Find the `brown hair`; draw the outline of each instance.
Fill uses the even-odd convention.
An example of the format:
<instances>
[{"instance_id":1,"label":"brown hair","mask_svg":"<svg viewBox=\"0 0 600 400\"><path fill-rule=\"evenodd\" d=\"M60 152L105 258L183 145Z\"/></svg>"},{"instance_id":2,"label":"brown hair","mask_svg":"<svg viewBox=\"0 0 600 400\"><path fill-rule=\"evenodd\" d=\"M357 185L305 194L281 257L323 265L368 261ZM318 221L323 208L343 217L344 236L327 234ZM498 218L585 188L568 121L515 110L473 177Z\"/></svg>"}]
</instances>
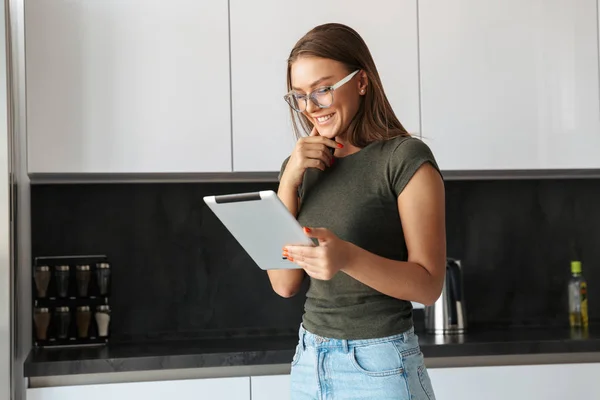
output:
<instances>
[{"instance_id":1,"label":"brown hair","mask_svg":"<svg viewBox=\"0 0 600 400\"><path fill-rule=\"evenodd\" d=\"M375 64L367 45L358 33L348 26L337 23L329 23L317 26L304 35L296 44L292 50L288 59L287 74L287 88L291 91L291 66L300 56L311 56L330 59L340 62L345 65L349 73L359 69L366 73L369 83L366 89L366 94L348 128L347 139L351 144L362 148L374 141L390 139L399 136L410 136L396 116L386 96ZM301 137L298 122L307 135L311 131L312 125L306 116L295 111L290 108L294 132L297 138Z\"/></svg>"}]
</instances>

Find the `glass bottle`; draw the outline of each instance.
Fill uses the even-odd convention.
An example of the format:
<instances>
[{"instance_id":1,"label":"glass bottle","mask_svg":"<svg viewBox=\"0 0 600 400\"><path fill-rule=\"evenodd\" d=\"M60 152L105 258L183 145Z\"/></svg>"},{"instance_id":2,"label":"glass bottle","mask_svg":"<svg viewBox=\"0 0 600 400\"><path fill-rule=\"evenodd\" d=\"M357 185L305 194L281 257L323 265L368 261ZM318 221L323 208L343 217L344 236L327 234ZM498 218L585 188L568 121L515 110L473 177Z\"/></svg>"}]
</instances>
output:
<instances>
[{"instance_id":1,"label":"glass bottle","mask_svg":"<svg viewBox=\"0 0 600 400\"><path fill-rule=\"evenodd\" d=\"M587 296L587 283L582 273L582 266L580 261L571 261L571 277L568 284L570 324L571 328L587 328L589 319L588 317Z\"/></svg>"}]
</instances>

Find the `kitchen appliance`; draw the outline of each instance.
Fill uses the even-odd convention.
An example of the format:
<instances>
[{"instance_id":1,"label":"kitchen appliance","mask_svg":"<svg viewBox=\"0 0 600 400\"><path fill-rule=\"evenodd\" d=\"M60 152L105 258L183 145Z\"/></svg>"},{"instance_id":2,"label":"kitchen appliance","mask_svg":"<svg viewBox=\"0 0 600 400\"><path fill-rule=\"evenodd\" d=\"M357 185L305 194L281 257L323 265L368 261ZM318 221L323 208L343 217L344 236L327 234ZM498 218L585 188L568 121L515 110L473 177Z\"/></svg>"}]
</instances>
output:
<instances>
[{"instance_id":1,"label":"kitchen appliance","mask_svg":"<svg viewBox=\"0 0 600 400\"><path fill-rule=\"evenodd\" d=\"M442 335L459 334L465 333L467 328L467 323L463 289L463 282L461 265L461 261L450 258L448 258L446 264L446 275L441 295L435 303L430 306L425 307L425 327L427 333Z\"/></svg>"}]
</instances>

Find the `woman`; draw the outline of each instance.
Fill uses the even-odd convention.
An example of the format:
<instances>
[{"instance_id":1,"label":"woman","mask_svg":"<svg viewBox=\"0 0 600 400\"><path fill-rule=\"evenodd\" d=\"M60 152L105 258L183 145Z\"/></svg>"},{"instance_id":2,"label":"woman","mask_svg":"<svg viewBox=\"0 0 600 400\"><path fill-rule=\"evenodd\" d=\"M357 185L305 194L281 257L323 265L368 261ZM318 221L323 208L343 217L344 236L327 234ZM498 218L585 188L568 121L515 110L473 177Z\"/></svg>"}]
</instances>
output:
<instances>
[{"instance_id":1,"label":"woman","mask_svg":"<svg viewBox=\"0 0 600 400\"><path fill-rule=\"evenodd\" d=\"M292 399L434 399L433 391L413 327L411 301L432 304L440 295L445 274L446 249L443 181L432 152L421 140L410 136L396 117L386 97L376 68L366 44L354 30L341 24L327 24L316 27L299 40L289 56L287 73L288 93L284 98L290 105L297 137L301 128L310 135L299 138L293 152L283 163L279 179L278 196L304 228L307 235L318 241L319 246L285 246L282 255L301 268L289 270L270 270L268 274L274 291L285 298L297 293L306 275L311 279L299 334L300 338L291 366Z\"/></svg>"}]
</instances>

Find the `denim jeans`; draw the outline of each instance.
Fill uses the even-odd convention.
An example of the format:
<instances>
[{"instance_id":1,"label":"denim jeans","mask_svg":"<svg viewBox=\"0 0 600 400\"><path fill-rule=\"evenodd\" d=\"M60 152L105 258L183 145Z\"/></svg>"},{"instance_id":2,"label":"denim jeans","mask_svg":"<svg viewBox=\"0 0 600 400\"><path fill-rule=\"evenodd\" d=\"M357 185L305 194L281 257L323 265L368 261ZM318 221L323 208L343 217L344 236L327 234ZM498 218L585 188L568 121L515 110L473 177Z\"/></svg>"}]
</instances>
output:
<instances>
[{"instance_id":1,"label":"denim jeans","mask_svg":"<svg viewBox=\"0 0 600 400\"><path fill-rule=\"evenodd\" d=\"M299 341L292 361L291 376L291 400L436 400L418 342L418 338L413 329L394 336L363 340L344 340L320 337L307 331L301 325L299 333Z\"/></svg>"}]
</instances>

